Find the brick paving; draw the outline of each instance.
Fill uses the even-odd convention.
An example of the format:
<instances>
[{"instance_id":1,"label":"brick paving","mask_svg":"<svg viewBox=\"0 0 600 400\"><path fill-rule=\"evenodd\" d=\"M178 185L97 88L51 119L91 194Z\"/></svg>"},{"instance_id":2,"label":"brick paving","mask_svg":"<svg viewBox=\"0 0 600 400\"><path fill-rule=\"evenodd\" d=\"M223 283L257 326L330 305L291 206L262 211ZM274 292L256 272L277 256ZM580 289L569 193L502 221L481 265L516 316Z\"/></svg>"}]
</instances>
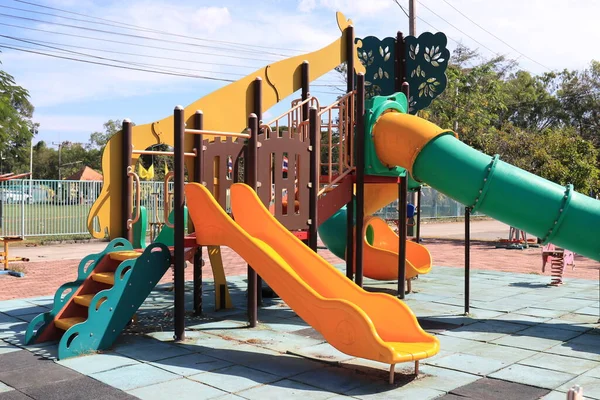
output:
<instances>
[{"instance_id":1,"label":"brick paving","mask_svg":"<svg viewBox=\"0 0 600 400\"><path fill-rule=\"evenodd\" d=\"M48 261L10 264L24 268L26 275L23 279L7 276L0 276L0 300L34 297L54 294L57 288L64 283L75 280L79 260L54 260ZM541 248L533 248L518 250L497 249L494 242L484 241L472 241L471 248L471 269L477 269L521 273L541 274ZM462 268L464 264L464 241L453 239L427 239L422 243L431 251L434 266L448 266ZM565 280L571 278L598 279L598 270L600 264L595 261L576 255L576 266L575 270L567 269L564 275ZM247 268L246 264L242 258L230 249L223 248L222 253L226 276L236 276L246 274ZM340 264L344 262L326 249L319 249L319 254L332 264ZM212 272L208 258L205 253L206 265L203 270L203 278L212 278ZM189 265L185 273L186 280L192 280L192 274L193 268ZM173 275L169 272L162 278L161 283L169 282ZM549 267L545 274L550 280Z\"/></svg>"}]
</instances>

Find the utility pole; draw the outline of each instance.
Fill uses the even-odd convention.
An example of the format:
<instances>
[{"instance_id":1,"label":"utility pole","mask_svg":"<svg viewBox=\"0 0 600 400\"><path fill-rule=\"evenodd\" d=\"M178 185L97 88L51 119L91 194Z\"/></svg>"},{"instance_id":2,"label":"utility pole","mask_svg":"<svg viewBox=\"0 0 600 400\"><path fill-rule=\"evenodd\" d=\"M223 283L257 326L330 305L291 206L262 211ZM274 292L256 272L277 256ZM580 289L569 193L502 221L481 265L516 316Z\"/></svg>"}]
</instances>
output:
<instances>
[{"instance_id":1,"label":"utility pole","mask_svg":"<svg viewBox=\"0 0 600 400\"><path fill-rule=\"evenodd\" d=\"M417 0L409 0L409 35L414 36L416 36L416 4Z\"/></svg>"},{"instance_id":2,"label":"utility pole","mask_svg":"<svg viewBox=\"0 0 600 400\"><path fill-rule=\"evenodd\" d=\"M415 37L417 36L416 25L416 4L417 0L409 0L409 35ZM418 196L417 192L412 192L409 197L412 204L414 205L417 212L420 212L420 204L418 204ZM406 215L404 215L403 218L406 218ZM412 87L411 90L415 90Z\"/></svg>"}]
</instances>

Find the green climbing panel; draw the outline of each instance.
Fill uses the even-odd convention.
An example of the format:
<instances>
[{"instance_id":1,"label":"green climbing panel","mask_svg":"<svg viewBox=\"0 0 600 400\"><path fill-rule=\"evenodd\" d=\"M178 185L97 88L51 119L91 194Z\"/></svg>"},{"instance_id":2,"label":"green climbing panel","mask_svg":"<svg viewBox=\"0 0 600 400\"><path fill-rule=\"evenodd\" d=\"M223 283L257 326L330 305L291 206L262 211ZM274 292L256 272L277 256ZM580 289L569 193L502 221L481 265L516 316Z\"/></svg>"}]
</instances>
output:
<instances>
[{"instance_id":1,"label":"green climbing panel","mask_svg":"<svg viewBox=\"0 0 600 400\"><path fill-rule=\"evenodd\" d=\"M90 304L87 319L79 324L74 325L66 331L59 342L58 351L59 360L76 356L90 352L109 348L168 269L171 263L170 251L164 244L154 243L147 247L140 257L124 261L116 268L114 287L98 292L93 298Z\"/></svg>"},{"instance_id":2,"label":"green climbing panel","mask_svg":"<svg viewBox=\"0 0 600 400\"><path fill-rule=\"evenodd\" d=\"M26 331L25 340L25 344L33 344L49 323L52 323L57 314L60 312L69 301L77 290L89 276L97 265L105 256L111 252L133 250L132 246L126 239L120 238L116 238L110 242L102 252L89 255L82 259L79 264L77 278L75 281L64 284L57 290L54 297L53 308L48 312L36 316L30 323Z\"/></svg>"}]
</instances>

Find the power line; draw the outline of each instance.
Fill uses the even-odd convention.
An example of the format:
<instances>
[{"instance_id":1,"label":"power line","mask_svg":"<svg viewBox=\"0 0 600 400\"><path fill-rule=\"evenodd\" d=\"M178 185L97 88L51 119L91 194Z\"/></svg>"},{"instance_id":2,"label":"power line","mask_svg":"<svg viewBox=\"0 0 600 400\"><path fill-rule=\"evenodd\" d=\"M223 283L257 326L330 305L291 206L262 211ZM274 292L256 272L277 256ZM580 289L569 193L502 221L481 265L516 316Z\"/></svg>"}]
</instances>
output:
<instances>
[{"instance_id":1,"label":"power line","mask_svg":"<svg viewBox=\"0 0 600 400\"><path fill-rule=\"evenodd\" d=\"M127 52L119 52L121 51L103 49L72 45L68 44L55 42L38 40L37 39L13 37L7 36L8 37L17 40L28 40L36 42L36 43L54 45L84 50L93 51L138 57L158 59L197 64L199 63L209 65L250 69L255 69L255 67L246 65L227 64L208 62L204 61L200 62L196 60L182 59L152 55Z\"/></svg>"},{"instance_id":2,"label":"power line","mask_svg":"<svg viewBox=\"0 0 600 400\"><path fill-rule=\"evenodd\" d=\"M417 15L418 19L426 24L434 30L439 32L443 32L442 31L421 17ZM404 8L399 2L398 0L393 0L406 15L406 16L410 18L409 14L408 14ZM445 35L446 37L455 43L459 45L461 44L461 42L457 40L446 34Z\"/></svg>"},{"instance_id":3,"label":"power line","mask_svg":"<svg viewBox=\"0 0 600 400\"><path fill-rule=\"evenodd\" d=\"M204 48L209 48L218 51L229 51L233 49L225 49L215 46L186 42L157 38L146 36L106 30L61 23L26 17L2 13L0 13L0 17L23 20L58 26L69 28L112 35L121 36L138 39L181 45ZM236 49L236 51L240 51L246 53L257 53L257 51ZM284 56L282 57L287 57L287 55L277 54L277 57ZM216 55L220 57L220 54Z\"/></svg>"},{"instance_id":4,"label":"power line","mask_svg":"<svg viewBox=\"0 0 600 400\"><path fill-rule=\"evenodd\" d=\"M457 12L465 18L481 29L507 46L525 58L529 60L550 71L552 70L550 68L521 52L498 36L491 32L487 29L476 22L461 11L453 5L447 0L442 0Z\"/></svg>"},{"instance_id":5,"label":"power line","mask_svg":"<svg viewBox=\"0 0 600 400\"><path fill-rule=\"evenodd\" d=\"M77 18L63 16L55 14L31 10L15 7L0 5L0 8L2 8L36 14L49 16L63 19L91 24L106 26L116 27L120 29L124 29L150 33L158 33L151 29L141 28L134 28L114 23L100 22ZM239 48L242 46L247 47L249 46L234 44L227 44L230 46L232 45L237 46L230 49L250 53L255 53L279 56L289 56L283 54L264 51L265 50L244 50ZM191 38L196 40L209 41L209 39L204 39L189 37L184 35L170 34L167 32L161 34L165 35ZM222 51L222 47L203 45L203 47L218 49ZM220 43L221 41L210 41L216 43ZM23 18L16 16L12 16L16 18ZM50 23L49 21L44 23ZM181 42L179 43L186 44Z\"/></svg>"},{"instance_id":6,"label":"power line","mask_svg":"<svg viewBox=\"0 0 600 400\"><path fill-rule=\"evenodd\" d=\"M306 52L306 50L276 47L243 43L202 38L192 36L177 34L159 30L148 28L113 20L92 16L67 10L49 6L39 4L32 2L21 0L12 0L16 2L46 9L49 9L73 15L82 16L88 18L120 25L124 27L133 28L137 30L162 34L177 37L192 39L202 41L208 41L213 43L217 43L248 47L260 48L274 50L279 50L295 52L299 53Z\"/></svg>"},{"instance_id":7,"label":"power line","mask_svg":"<svg viewBox=\"0 0 600 400\"><path fill-rule=\"evenodd\" d=\"M469 38L492 53L498 56L501 55L484 44L480 42L447 20L438 14L422 2L420 0L419 3L433 14L444 21L449 25Z\"/></svg>"},{"instance_id":8,"label":"power line","mask_svg":"<svg viewBox=\"0 0 600 400\"><path fill-rule=\"evenodd\" d=\"M85 39L99 41L107 43L112 43L146 48L190 54L208 55L209 56L230 58L235 59L253 61L260 61L265 62L266 60L262 59L220 54L214 54L190 50L176 49L147 45L136 43L119 41L115 40L86 36L53 31L5 23L0 22L0 25L33 31L41 32L64 36L73 37L80 39Z\"/></svg>"},{"instance_id":9,"label":"power line","mask_svg":"<svg viewBox=\"0 0 600 400\"><path fill-rule=\"evenodd\" d=\"M131 67L87 60L57 55L56 54L46 53L29 49L15 47L10 45L0 43L0 48L5 48L17 51L47 56L50 57L68 60L97 65L129 70L174 76L192 78L226 82L235 82L234 80L219 78L205 76L162 71L152 70L141 68Z\"/></svg>"},{"instance_id":10,"label":"power line","mask_svg":"<svg viewBox=\"0 0 600 400\"><path fill-rule=\"evenodd\" d=\"M393 0L409 19L410 17L410 15L409 14L400 3L399 0Z\"/></svg>"},{"instance_id":11,"label":"power line","mask_svg":"<svg viewBox=\"0 0 600 400\"><path fill-rule=\"evenodd\" d=\"M242 74L202 70L184 68L160 65L141 63L103 57L65 49L53 46L37 43L33 41L0 34L1 37L34 45L60 51L60 52L77 55L100 60L120 63L129 65L154 68L169 72L173 72L173 69L177 68L188 71L206 73L217 73L225 75L243 76ZM38 49L30 49L34 51Z\"/></svg>"}]
</instances>

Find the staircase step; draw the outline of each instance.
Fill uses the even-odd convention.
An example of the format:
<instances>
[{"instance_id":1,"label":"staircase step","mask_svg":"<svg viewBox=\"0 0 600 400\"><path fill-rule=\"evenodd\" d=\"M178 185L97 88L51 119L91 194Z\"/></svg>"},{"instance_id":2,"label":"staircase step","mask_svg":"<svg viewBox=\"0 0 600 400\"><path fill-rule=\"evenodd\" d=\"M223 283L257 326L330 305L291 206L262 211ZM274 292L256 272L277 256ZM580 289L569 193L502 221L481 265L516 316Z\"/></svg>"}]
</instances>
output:
<instances>
[{"instance_id":1,"label":"staircase step","mask_svg":"<svg viewBox=\"0 0 600 400\"><path fill-rule=\"evenodd\" d=\"M75 303L87 307L89 307L93 298L96 294L86 294L82 295L78 295L73 298Z\"/></svg>"},{"instance_id":2,"label":"staircase step","mask_svg":"<svg viewBox=\"0 0 600 400\"><path fill-rule=\"evenodd\" d=\"M104 283L110 285L114 285L115 278L114 276L114 272L100 272L92 275L92 278L94 281Z\"/></svg>"},{"instance_id":3,"label":"staircase step","mask_svg":"<svg viewBox=\"0 0 600 400\"><path fill-rule=\"evenodd\" d=\"M82 317L71 317L69 318L65 318L59 319L54 321L55 326L59 329L66 331L73 326L86 320L86 318Z\"/></svg>"},{"instance_id":4,"label":"staircase step","mask_svg":"<svg viewBox=\"0 0 600 400\"><path fill-rule=\"evenodd\" d=\"M121 261L138 258L142 253L134 250L129 250L131 251L118 251L109 253L109 256L112 260Z\"/></svg>"}]
</instances>

